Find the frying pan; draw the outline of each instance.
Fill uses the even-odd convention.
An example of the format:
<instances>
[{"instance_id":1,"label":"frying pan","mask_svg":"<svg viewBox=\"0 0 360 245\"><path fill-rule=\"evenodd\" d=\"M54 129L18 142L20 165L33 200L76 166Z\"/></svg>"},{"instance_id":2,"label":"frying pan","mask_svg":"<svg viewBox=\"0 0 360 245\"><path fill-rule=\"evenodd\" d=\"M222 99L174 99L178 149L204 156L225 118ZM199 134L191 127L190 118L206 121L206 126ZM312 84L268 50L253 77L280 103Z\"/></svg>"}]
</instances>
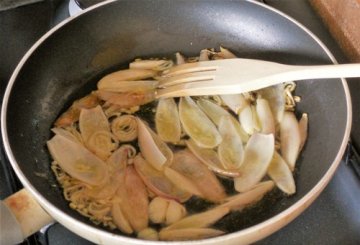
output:
<instances>
[{"instance_id":1,"label":"frying pan","mask_svg":"<svg viewBox=\"0 0 360 245\"><path fill-rule=\"evenodd\" d=\"M56 220L74 232L96 243L107 244L149 244L153 243L122 235L95 225L69 207L50 169L50 157L46 148L46 141L51 137L50 128L57 117L77 99L87 94L96 87L96 83L103 75L124 67L136 57L171 57L177 50L188 56L196 56L201 49L223 46L230 49L240 57L261 59L290 64L306 65L335 63L333 56L319 40L299 23L277 11L254 1L234 0L213 0L205 1L177 0L125 0L121 1L110 1L96 6L76 17L68 20L53 29L38 41L28 52L17 67L6 90L2 109L1 126L4 144L7 155L17 175L31 196ZM297 108L298 113L307 112L309 116L309 135L307 143L298 161L295 174L297 190L296 194L288 198L278 197L276 201L268 200L259 209L240 215L235 213L226 217L219 225L230 233L219 237L197 241L198 244L243 244L256 241L276 231L291 221L313 202L329 181L340 162L349 136L351 121L351 105L347 83L340 79L298 81L296 94L301 95L302 99Z\"/></svg>"}]
</instances>

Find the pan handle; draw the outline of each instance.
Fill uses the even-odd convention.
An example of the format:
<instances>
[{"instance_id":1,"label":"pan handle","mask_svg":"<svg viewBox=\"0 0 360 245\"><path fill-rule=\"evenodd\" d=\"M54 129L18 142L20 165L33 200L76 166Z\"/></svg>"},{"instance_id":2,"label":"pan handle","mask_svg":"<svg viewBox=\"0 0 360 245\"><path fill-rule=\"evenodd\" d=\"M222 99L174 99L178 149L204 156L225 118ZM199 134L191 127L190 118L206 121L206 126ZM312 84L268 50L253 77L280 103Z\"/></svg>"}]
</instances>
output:
<instances>
[{"instance_id":1,"label":"pan handle","mask_svg":"<svg viewBox=\"0 0 360 245\"><path fill-rule=\"evenodd\" d=\"M31 235L46 225L54 221L52 217L47 214L35 200L32 196L26 189L22 189L4 200L0 202L0 234L1 232L0 241L0 245L8 245L17 244L23 241L27 237Z\"/></svg>"}]
</instances>

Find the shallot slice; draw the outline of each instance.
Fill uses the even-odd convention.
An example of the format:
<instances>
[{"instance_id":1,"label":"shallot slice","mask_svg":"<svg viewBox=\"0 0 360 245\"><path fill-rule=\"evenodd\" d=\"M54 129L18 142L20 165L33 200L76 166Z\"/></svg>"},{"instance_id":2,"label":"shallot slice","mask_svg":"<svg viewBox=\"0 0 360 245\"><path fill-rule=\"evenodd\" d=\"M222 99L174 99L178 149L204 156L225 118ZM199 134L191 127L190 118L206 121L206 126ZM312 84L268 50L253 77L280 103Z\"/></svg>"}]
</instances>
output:
<instances>
[{"instance_id":1,"label":"shallot slice","mask_svg":"<svg viewBox=\"0 0 360 245\"><path fill-rule=\"evenodd\" d=\"M118 173L113 173L108 179L106 183L104 185L100 186L92 186L91 188L87 188L85 192L87 193L85 194L95 199L110 199L115 196L115 194L120 185L124 183L121 182L120 174Z\"/></svg>"},{"instance_id":2,"label":"shallot slice","mask_svg":"<svg viewBox=\"0 0 360 245\"><path fill-rule=\"evenodd\" d=\"M301 118L300 119L299 124L300 138L300 142L299 153L302 150L305 144L308 134L308 115L305 113L303 113Z\"/></svg>"},{"instance_id":3,"label":"shallot slice","mask_svg":"<svg viewBox=\"0 0 360 245\"><path fill-rule=\"evenodd\" d=\"M137 80L141 80L149 78L154 77L157 75L157 71L155 71L148 69L126 69L124 70L120 70L109 74L103 77L98 83L99 84L111 82L131 81Z\"/></svg>"},{"instance_id":4,"label":"shallot slice","mask_svg":"<svg viewBox=\"0 0 360 245\"><path fill-rule=\"evenodd\" d=\"M244 152L242 143L241 139L237 133L237 132L231 121L231 116L223 116L220 121L219 126L219 131L223 141L219 144L218 149L218 155L221 162L225 169L238 169L242 163L244 158Z\"/></svg>"},{"instance_id":5,"label":"shallot slice","mask_svg":"<svg viewBox=\"0 0 360 245\"><path fill-rule=\"evenodd\" d=\"M129 108L146 104L154 100L155 100L155 90L151 90L138 92L129 92L121 93L113 92L102 90L98 90L94 93L102 100L106 101L106 105L115 105L119 107L120 108Z\"/></svg>"},{"instance_id":6,"label":"shallot slice","mask_svg":"<svg viewBox=\"0 0 360 245\"><path fill-rule=\"evenodd\" d=\"M198 146L206 148L213 148L217 146L222 140L220 135L216 127L206 115L196 104L190 97L181 97L179 104L179 113L181 122L185 132L195 141Z\"/></svg>"},{"instance_id":7,"label":"shallot slice","mask_svg":"<svg viewBox=\"0 0 360 245\"><path fill-rule=\"evenodd\" d=\"M280 84L273 86L269 87L256 91L256 93L262 97L262 98L267 100L272 111L272 113L276 122L276 123L280 123L282 120L285 110L285 93L284 84Z\"/></svg>"},{"instance_id":8,"label":"shallot slice","mask_svg":"<svg viewBox=\"0 0 360 245\"><path fill-rule=\"evenodd\" d=\"M171 225L164 228L163 230L175 230L179 229L198 228L204 228L208 227L216 222L230 212L230 211L229 207L223 207L219 206L209 210L199 213L188 216L176 222Z\"/></svg>"},{"instance_id":9,"label":"shallot slice","mask_svg":"<svg viewBox=\"0 0 360 245\"><path fill-rule=\"evenodd\" d=\"M261 133L266 134L274 134L275 136L275 122L271 109L267 100L266 99L258 98L256 101L256 110L258 117L261 129Z\"/></svg>"},{"instance_id":10,"label":"shallot slice","mask_svg":"<svg viewBox=\"0 0 360 245\"><path fill-rule=\"evenodd\" d=\"M198 146L190 139L191 140L186 140L185 142L190 151L204 164L212 171L217 174L224 176L231 177L237 177L241 174L236 170L227 170L222 167L222 164L219 159L217 152L212 149L210 149L202 148Z\"/></svg>"},{"instance_id":11,"label":"shallot slice","mask_svg":"<svg viewBox=\"0 0 360 245\"><path fill-rule=\"evenodd\" d=\"M107 160L106 163L115 171L122 171L126 168L127 164L128 156L129 156L129 152L135 150L131 145L122 145L114 152L112 154Z\"/></svg>"},{"instance_id":12,"label":"shallot slice","mask_svg":"<svg viewBox=\"0 0 360 245\"><path fill-rule=\"evenodd\" d=\"M226 199L226 202L223 204L219 206L222 207L227 207L231 209L231 211L240 211L245 207L256 202L262 198L266 193L273 189L274 185L274 181L266 181L258 184L252 189L243 193L237 194Z\"/></svg>"},{"instance_id":13,"label":"shallot slice","mask_svg":"<svg viewBox=\"0 0 360 245\"><path fill-rule=\"evenodd\" d=\"M227 105L235 114L239 114L248 104L248 102L244 97L242 94L228 94L226 95L220 95L221 98L225 105Z\"/></svg>"},{"instance_id":14,"label":"shallot slice","mask_svg":"<svg viewBox=\"0 0 360 245\"><path fill-rule=\"evenodd\" d=\"M175 55L176 61L176 65L186 64L184 63L186 63L185 58L181 53L177 52Z\"/></svg>"},{"instance_id":15,"label":"shallot slice","mask_svg":"<svg viewBox=\"0 0 360 245\"><path fill-rule=\"evenodd\" d=\"M56 128L52 128L51 131L57 135L60 135L66 138L75 142L76 143L80 143L82 144L76 136L63 128L54 127Z\"/></svg>"},{"instance_id":16,"label":"shallot slice","mask_svg":"<svg viewBox=\"0 0 360 245\"><path fill-rule=\"evenodd\" d=\"M296 188L294 179L292 173L287 164L277 152L275 150L273 158L268 168L267 173L268 174L270 178L274 180L278 188L288 195L294 194L296 192Z\"/></svg>"},{"instance_id":17,"label":"shallot slice","mask_svg":"<svg viewBox=\"0 0 360 245\"><path fill-rule=\"evenodd\" d=\"M80 131L83 139L86 143L92 135L96 132L101 131L105 131L110 132L109 122L102 109L101 106L96 106L95 108L89 109L82 109L80 113L79 124Z\"/></svg>"},{"instance_id":18,"label":"shallot slice","mask_svg":"<svg viewBox=\"0 0 360 245\"><path fill-rule=\"evenodd\" d=\"M108 169L106 164L87 149L82 145L71 140L61 135L55 135L52 139L47 142L47 146L53 159L58 163L63 170L71 176L84 182L91 185L102 185L108 177Z\"/></svg>"},{"instance_id":19,"label":"shallot slice","mask_svg":"<svg viewBox=\"0 0 360 245\"><path fill-rule=\"evenodd\" d=\"M165 176L178 188L184 191L200 197L203 197L203 195L196 185L195 183L194 183L183 175L176 171L168 167L165 167L164 172Z\"/></svg>"},{"instance_id":20,"label":"shallot slice","mask_svg":"<svg viewBox=\"0 0 360 245\"><path fill-rule=\"evenodd\" d=\"M186 177L195 184L202 194L204 198L214 202L219 202L225 198L225 190L216 177L205 165L188 150L182 150L174 153L174 162L170 167L181 174Z\"/></svg>"},{"instance_id":21,"label":"shallot slice","mask_svg":"<svg viewBox=\"0 0 360 245\"><path fill-rule=\"evenodd\" d=\"M207 238L214 237L224 234L224 232L220 230L209 228L189 228L187 229L166 230L161 230L159 234L160 240L169 241L179 241L190 240L203 239Z\"/></svg>"},{"instance_id":22,"label":"shallot slice","mask_svg":"<svg viewBox=\"0 0 360 245\"><path fill-rule=\"evenodd\" d=\"M143 92L152 91L157 88L158 82L159 81L153 80L149 80L127 81L105 80L101 80L97 85L98 89L100 90L112 92L123 93L133 92L133 93L137 92L139 93Z\"/></svg>"},{"instance_id":23,"label":"shallot slice","mask_svg":"<svg viewBox=\"0 0 360 245\"><path fill-rule=\"evenodd\" d=\"M200 61L208 61L209 59L209 57L211 53L208 49L204 49L200 51L199 60Z\"/></svg>"},{"instance_id":24,"label":"shallot slice","mask_svg":"<svg viewBox=\"0 0 360 245\"><path fill-rule=\"evenodd\" d=\"M138 232L137 236L138 238L152 241L158 241L159 239L159 235L157 231L154 229L149 227L142 230L143 231Z\"/></svg>"},{"instance_id":25,"label":"shallot slice","mask_svg":"<svg viewBox=\"0 0 360 245\"><path fill-rule=\"evenodd\" d=\"M191 194L180 189L175 185L168 179L166 177L163 172L156 170L155 168L139 155L134 158L134 164L135 168L146 185L149 189L157 195L165 198L179 200L177 201L183 202L187 200L191 197Z\"/></svg>"},{"instance_id":26,"label":"shallot slice","mask_svg":"<svg viewBox=\"0 0 360 245\"><path fill-rule=\"evenodd\" d=\"M215 59L227 59L236 58L238 57L234 54L228 49L224 48L225 47L220 46L220 52L217 52L214 56Z\"/></svg>"},{"instance_id":27,"label":"shallot slice","mask_svg":"<svg viewBox=\"0 0 360 245\"><path fill-rule=\"evenodd\" d=\"M117 227L123 232L127 234L129 234L133 233L133 230L129 222L123 213L119 204L119 203L114 201L112 206L111 213L113 220Z\"/></svg>"},{"instance_id":28,"label":"shallot slice","mask_svg":"<svg viewBox=\"0 0 360 245\"><path fill-rule=\"evenodd\" d=\"M249 190L255 185L265 176L267 169L272 159L274 152L274 135L270 134L266 135L258 133L254 133L250 138L245 148L244 157L243 163L239 169L241 176L234 179L235 189L239 192L244 192Z\"/></svg>"},{"instance_id":29,"label":"shallot slice","mask_svg":"<svg viewBox=\"0 0 360 245\"><path fill-rule=\"evenodd\" d=\"M161 140L159 136L154 133L142 120L138 118L138 142L140 150L143 156L152 166L158 170L163 170L164 166L170 165L173 160L173 154L171 150L166 143Z\"/></svg>"},{"instance_id":30,"label":"shallot slice","mask_svg":"<svg viewBox=\"0 0 360 245\"><path fill-rule=\"evenodd\" d=\"M138 59L140 60L134 60L136 61L130 63L129 66L130 69L148 69L156 71L162 71L170 68L173 66L173 62L170 60L144 60Z\"/></svg>"},{"instance_id":31,"label":"shallot slice","mask_svg":"<svg viewBox=\"0 0 360 245\"><path fill-rule=\"evenodd\" d=\"M245 131L242 128L238 120L237 120L226 110L222 107L208 100L202 98L198 99L197 104L204 113L213 121L215 125L219 126L220 121L223 116L229 116L231 119L231 121L237 132L241 138L243 142L247 142L247 141L249 137Z\"/></svg>"},{"instance_id":32,"label":"shallot slice","mask_svg":"<svg viewBox=\"0 0 360 245\"><path fill-rule=\"evenodd\" d=\"M123 186L121 184L117 191L117 195L120 201L121 209L129 222L133 229L138 232L148 227L148 222L149 218L148 211L148 195L144 184L133 167L134 166L128 166L125 171Z\"/></svg>"},{"instance_id":33,"label":"shallot slice","mask_svg":"<svg viewBox=\"0 0 360 245\"><path fill-rule=\"evenodd\" d=\"M176 102L173 98L161 98L158 103L156 112L155 117L155 122L156 130L159 136L163 141L168 142L175 143L180 141L181 133L181 128L179 114Z\"/></svg>"},{"instance_id":34,"label":"shallot slice","mask_svg":"<svg viewBox=\"0 0 360 245\"><path fill-rule=\"evenodd\" d=\"M294 113L288 111L284 113L283 119L280 124L280 138L281 154L286 163L289 165L291 171L293 171L295 167L296 160L298 156L301 143L301 136L300 134L299 125Z\"/></svg>"},{"instance_id":35,"label":"shallot slice","mask_svg":"<svg viewBox=\"0 0 360 245\"><path fill-rule=\"evenodd\" d=\"M256 132L259 127L258 123L257 118L256 112L253 110L251 105L246 105L239 114L239 120L241 125L247 134L251 135Z\"/></svg>"}]
</instances>

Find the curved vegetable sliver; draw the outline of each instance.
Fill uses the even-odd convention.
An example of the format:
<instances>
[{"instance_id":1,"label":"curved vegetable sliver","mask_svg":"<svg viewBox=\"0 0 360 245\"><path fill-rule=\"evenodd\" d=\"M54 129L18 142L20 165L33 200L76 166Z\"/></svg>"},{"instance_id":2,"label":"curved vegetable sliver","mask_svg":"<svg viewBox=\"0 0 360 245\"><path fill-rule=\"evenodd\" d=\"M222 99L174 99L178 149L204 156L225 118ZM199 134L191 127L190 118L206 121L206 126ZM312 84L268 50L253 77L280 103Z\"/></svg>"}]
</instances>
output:
<instances>
[{"instance_id":1,"label":"curved vegetable sliver","mask_svg":"<svg viewBox=\"0 0 360 245\"><path fill-rule=\"evenodd\" d=\"M308 134L308 115L305 113L303 113L302 116L299 121L300 140L300 142L299 153L302 150L305 144Z\"/></svg>"},{"instance_id":2,"label":"curved vegetable sliver","mask_svg":"<svg viewBox=\"0 0 360 245\"><path fill-rule=\"evenodd\" d=\"M231 211L240 211L247 206L252 204L256 202L262 198L266 193L273 189L274 185L275 186L273 181L266 181L258 184L252 189L248 191L243 193L237 194L226 199L226 202L223 204L219 206L222 207L227 207L231 209Z\"/></svg>"},{"instance_id":3,"label":"curved vegetable sliver","mask_svg":"<svg viewBox=\"0 0 360 245\"><path fill-rule=\"evenodd\" d=\"M223 169L222 165L219 159L217 152L212 149L210 149L202 148L198 146L190 139L191 140L186 140L185 142L190 151L204 164L211 170L217 174L224 176L231 177L237 177L241 174L236 170L227 170Z\"/></svg>"},{"instance_id":4,"label":"curved vegetable sliver","mask_svg":"<svg viewBox=\"0 0 360 245\"><path fill-rule=\"evenodd\" d=\"M138 126L138 141L139 147L143 156L152 166L158 170L162 170L166 166L171 164L173 160L173 154L171 150L166 143L161 140L159 136L152 131L141 119L137 118Z\"/></svg>"},{"instance_id":5,"label":"curved vegetable sliver","mask_svg":"<svg viewBox=\"0 0 360 245\"><path fill-rule=\"evenodd\" d=\"M249 190L258 183L259 183L266 173L268 167L272 159L274 152L274 136L271 134L267 135L256 133L254 133L250 138L245 148L243 164L239 167L240 177L234 178L235 189L239 192L244 192Z\"/></svg>"},{"instance_id":6,"label":"curved vegetable sliver","mask_svg":"<svg viewBox=\"0 0 360 245\"><path fill-rule=\"evenodd\" d=\"M123 232L127 234L129 234L133 233L133 230L131 226L123 213L119 204L120 203L114 202L113 203L111 211L111 212L113 219L114 222L119 229Z\"/></svg>"},{"instance_id":7,"label":"curved vegetable sliver","mask_svg":"<svg viewBox=\"0 0 360 245\"><path fill-rule=\"evenodd\" d=\"M102 106L96 106L95 108L89 109L82 109L80 113L79 124L80 131L84 141L87 142L92 135L96 132L101 131L105 131L110 132L110 128L108 120L103 111L101 107Z\"/></svg>"},{"instance_id":8,"label":"curved vegetable sliver","mask_svg":"<svg viewBox=\"0 0 360 245\"><path fill-rule=\"evenodd\" d=\"M122 185L120 185L117 191L117 197L122 211L125 216L134 230L138 232L148 227L148 222L149 218L148 211L148 206L149 204L147 191L145 186L142 180L138 174L135 170L133 166L128 166L125 171L123 178Z\"/></svg>"},{"instance_id":9,"label":"curved vegetable sliver","mask_svg":"<svg viewBox=\"0 0 360 245\"><path fill-rule=\"evenodd\" d=\"M152 80L148 80L128 81L121 81L107 80L103 80L105 81L100 81L97 85L98 89L101 90L105 91L122 93L133 92L131 93L140 92L152 91L157 88L158 82L159 81Z\"/></svg>"},{"instance_id":10,"label":"curved vegetable sliver","mask_svg":"<svg viewBox=\"0 0 360 245\"><path fill-rule=\"evenodd\" d=\"M255 110L254 110L252 105L246 105L239 114L239 121L242 127L247 134L251 135L255 132L256 132L259 127L257 119L257 115Z\"/></svg>"},{"instance_id":11,"label":"curved vegetable sliver","mask_svg":"<svg viewBox=\"0 0 360 245\"><path fill-rule=\"evenodd\" d=\"M61 168L67 173L71 176L84 182L91 185L102 185L107 178L108 174L107 166L102 160L97 157L82 145L71 140L63 136L59 135L55 135L52 139L47 142L48 149L54 160L57 161Z\"/></svg>"},{"instance_id":12,"label":"curved vegetable sliver","mask_svg":"<svg viewBox=\"0 0 360 245\"><path fill-rule=\"evenodd\" d=\"M176 143L176 142L180 141L181 133L181 128L179 114L177 106L173 98L161 98L158 103L156 112L155 117L155 122L156 130L160 138L166 142Z\"/></svg>"},{"instance_id":13,"label":"curved vegetable sliver","mask_svg":"<svg viewBox=\"0 0 360 245\"><path fill-rule=\"evenodd\" d=\"M269 87L256 91L261 97L267 100L272 111L272 113L276 122L276 123L280 123L282 121L285 110L285 95L284 84L280 84L273 86Z\"/></svg>"},{"instance_id":14,"label":"curved vegetable sliver","mask_svg":"<svg viewBox=\"0 0 360 245\"><path fill-rule=\"evenodd\" d=\"M184 202L190 198L192 195L176 187L171 181L167 179L163 172L157 170L149 163L138 154L134 159L134 164L136 171L137 171L147 187L153 192L157 195L165 198L177 200L181 202Z\"/></svg>"},{"instance_id":15,"label":"curved vegetable sliver","mask_svg":"<svg viewBox=\"0 0 360 245\"><path fill-rule=\"evenodd\" d=\"M256 101L256 110L259 121L259 122L261 129L261 133L266 134L274 134L275 136L275 122L271 109L267 100L266 99L258 98Z\"/></svg>"},{"instance_id":16,"label":"curved vegetable sliver","mask_svg":"<svg viewBox=\"0 0 360 245\"><path fill-rule=\"evenodd\" d=\"M213 121L215 125L219 126L220 121L223 116L229 116L233 125L236 129L237 132L241 138L243 142L247 142L249 137L248 135L241 126L238 120L233 117L229 112L220 106L206 99L201 98L197 100L197 104L204 113Z\"/></svg>"},{"instance_id":17,"label":"curved vegetable sliver","mask_svg":"<svg viewBox=\"0 0 360 245\"><path fill-rule=\"evenodd\" d=\"M209 210L199 213L188 216L182 219L163 229L164 230L189 229L187 228L203 228L208 227L216 222L230 212L230 211L229 207L223 207L219 206Z\"/></svg>"},{"instance_id":18,"label":"curved vegetable sliver","mask_svg":"<svg viewBox=\"0 0 360 245\"><path fill-rule=\"evenodd\" d=\"M218 155L220 160L222 164L225 169L238 169L241 165L243 161L244 157L244 152L241 138L237 133L236 129L233 125L231 120L231 116L223 116L219 123L219 131L223 141L219 144L218 149Z\"/></svg>"},{"instance_id":19,"label":"curved vegetable sliver","mask_svg":"<svg viewBox=\"0 0 360 245\"><path fill-rule=\"evenodd\" d=\"M285 193L289 195L293 194L296 192L296 188L294 179L292 173L287 164L277 152L275 150L273 158L268 168L267 173L271 179L273 179L279 189L283 191Z\"/></svg>"},{"instance_id":20,"label":"curved vegetable sliver","mask_svg":"<svg viewBox=\"0 0 360 245\"><path fill-rule=\"evenodd\" d=\"M170 60L135 60L135 61L130 63L129 68L132 69L148 69L156 71L162 71L170 68L173 66L173 62Z\"/></svg>"},{"instance_id":21,"label":"curved vegetable sliver","mask_svg":"<svg viewBox=\"0 0 360 245\"><path fill-rule=\"evenodd\" d=\"M165 167L164 172L165 176L176 186L180 189L184 191L200 197L203 197L203 195L195 184L187 178L178 172L173 169L169 168L170 167Z\"/></svg>"},{"instance_id":22,"label":"curved vegetable sliver","mask_svg":"<svg viewBox=\"0 0 360 245\"><path fill-rule=\"evenodd\" d=\"M220 135L215 126L211 121L206 115L196 104L190 97L181 97L179 104L179 110L180 120L185 131L196 143L198 146L206 148L213 148L217 146L222 140Z\"/></svg>"},{"instance_id":23,"label":"curved vegetable sliver","mask_svg":"<svg viewBox=\"0 0 360 245\"><path fill-rule=\"evenodd\" d=\"M170 167L184 176L194 183L202 194L205 199L215 202L221 202L225 197L225 190L216 177L200 160L188 150L182 150L174 153L174 162Z\"/></svg>"},{"instance_id":24,"label":"curved vegetable sliver","mask_svg":"<svg viewBox=\"0 0 360 245\"><path fill-rule=\"evenodd\" d=\"M141 80L153 77L157 75L157 72L149 69L127 69L123 70L120 70L109 74L105 76L101 79L99 80L98 84L101 84L111 82L132 81L137 80Z\"/></svg>"},{"instance_id":25,"label":"curved vegetable sliver","mask_svg":"<svg viewBox=\"0 0 360 245\"><path fill-rule=\"evenodd\" d=\"M222 100L235 114L239 114L242 110L243 109L249 104L242 94L229 94L225 95L220 95L220 96Z\"/></svg>"},{"instance_id":26,"label":"curved vegetable sliver","mask_svg":"<svg viewBox=\"0 0 360 245\"><path fill-rule=\"evenodd\" d=\"M293 171L295 167L296 160L298 156L301 143L301 137L299 128L299 124L296 118L294 113L288 111L283 114L283 119L280 124L280 137L281 155L285 161L289 166L291 171Z\"/></svg>"}]
</instances>

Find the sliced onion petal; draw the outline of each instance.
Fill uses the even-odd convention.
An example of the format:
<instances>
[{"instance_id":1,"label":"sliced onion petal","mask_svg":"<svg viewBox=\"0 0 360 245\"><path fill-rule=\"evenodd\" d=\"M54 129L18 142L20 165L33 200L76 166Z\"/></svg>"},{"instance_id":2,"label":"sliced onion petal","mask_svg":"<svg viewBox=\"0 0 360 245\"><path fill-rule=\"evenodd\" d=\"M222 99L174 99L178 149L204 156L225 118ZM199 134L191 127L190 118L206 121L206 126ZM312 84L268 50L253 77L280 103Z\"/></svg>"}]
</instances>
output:
<instances>
[{"instance_id":1,"label":"sliced onion petal","mask_svg":"<svg viewBox=\"0 0 360 245\"><path fill-rule=\"evenodd\" d=\"M192 196L188 193L178 188L168 179L166 177L163 172L157 170L149 163L138 154L134 159L134 164L135 168L146 185L150 190L159 196L170 199L174 199L183 202L187 200Z\"/></svg>"},{"instance_id":2,"label":"sliced onion petal","mask_svg":"<svg viewBox=\"0 0 360 245\"><path fill-rule=\"evenodd\" d=\"M156 112L155 116L155 120L156 130L160 138L166 142L170 142L175 143L180 141L181 133L181 128L179 114L177 106L173 98L161 98L158 103Z\"/></svg>"},{"instance_id":3,"label":"sliced onion petal","mask_svg":"<svg viewBox=\"0 0 360 245\"><path fill-rule=\"evenodd\" d=\"M135 60L135 61L130 63L129 66L130 69L148 69L156 71L162 71L170 68L173 66L173 62L170 60Z\"/></svg>"},{"instance_id":4,"label":"sliced onion petal","mask_svg":"<svg viewBox=\"0 0 360 245\"><path fill-rule=\"evenodd\" d=\"M241 125L245 131L246 133L251 135L254 133L257 126L256 118L254 118L253 111L251 105L248 105L243 108L243 109L239 114L239 120Z\"/></svg>"},{"instance_id":5,"label":"sliced onion petal","mask_svg":"<svg viewBox=\"0 0 360 245\"><path fill-rule=\"evenodd\" d=\"M141 152L144 157L152 166L158 170L162 170L165 165L171 164L172 160L172 152L162 140L154 133L151 130L141 119L137 119L138 123L138 142Z\"/></svg>"},{"instance_id":6,"label":"sliced onion petal","mask_svg":"<svg viewBox=\"0 0 360 245\"><path fill-rule=\"evenodd\" d=\"M179 113L181 122L184 129L187 134L201 147L208 148L212 148L218 145L221 141L221 137L215 126L200 108L196 104L190 97L181 97L179 104Z\"/></svg>"},{"instance_id":7,"label":"sliced onion petal","mask_svg":"<svg viewBox=\"0 0 360 245\"><path fill-rule=\"evenodd\" d=\"M273 189L274 185L274 181L266 181L258 184L252 189L243 193L237 194L226 199L228 200L223 204L219 206L222 207L227 207L231 209L231 211L240 211L247 206L252 204L256 202L262 198L266 193Z\"/></svg>"},{"instance_id":8,"label":"sliced onion petal","mask_svg":"<svg viewBox=\"0 0 360 245\"><path fill-rule=\"evenodd\" d=\"M169 168L170 167L165 167L164 172L165 176L178 188L184 191L185 192L190 193L197 196L202 197L203 197L203 195L198 188L195 183L194 183L190 180L178 172L173 169Z\"/></svg>"},{"instance_id":9,"label":"sliced onion petal","mask_svg":"<svg viewBox=\"0 0 360 245\"><path fill-rule=\"evenodd\" d=\"M122 93L131 92L141 92L152 91L152 90L156 89L157 85L158 85L158 81L154 80L147 80L127 81L107 80L101 80L97 85L98 89L101 90L105 91Z\"/></svg>"},{"instance_id":10,"label":"sliced onion petal","mask_svg":"<svg viewBox=\"0 0 360 245\"><path fill-rule=\"evenodd\" d=\"M97 106L91 109L82 109L80 113L79 124L79 126L82 137L86 143L93 134L98 131L105 131L110 132L110 129L108 120L101 107L102 106Z\"/></svg>"},{"instance_id":11,"label":"sliced onion petal","mask_svg":"<svg viewBox=\"0 0 360 245\"><path fill-rule=\"evenodd\" d=\"M181 174L186 177L196 185L204 197L204 198L214 202L219 202L225 198L225 190L216 177L206 166L202 164L200 160L193 155L189 150L182 150L174 153L174 162L170 167Z\"/></svg>"},{"instance_id":12,"label":"sliced onion petal","mask_svg":"<svg viewBox=\"0 0 360 245\"><path fill-rule=\"evenodd\" d=\"M217 152L212 149L210 149L202 148L198 146L190 139L185 141L187 146L194 155L213 172L220 175L230 177L237 177L241 174L236 170L225 170L222 165L219 159Z\"/></svg>"},{"instance_id":13,"label":"sliced onion petal","mask_svg":"<svg viewBox=\"0 0 360 245\"><path fill-rule=\"evenodd\" d=\"M73 141L68 139L61 135L55 135L52 139L47 142L48 148L52 157L60 166L63 170L71 176L82 181L91 185L102 185L108 176L108 172L106 164L100 159L93 154L82 145Z\"/></svg>"},{"instance_id":14,"label":"sliced onion petal","mask_svg":"<svg viewBox=\"0 0 360 245\"><path fill-rule=\"evenodd\" d=\"M120 202L121 209L134 230L138 232L144 229L148 226L148 197L147 192L145 186L143 182L133 167L131 166L126 168L125 172L123 185L118 188L117 192Z\"/></svg>"},{"instance_id":15,"label":"sliced onion petal","mask_svg":"<svg viewBox=\"0 0 360 245\"><path fill-rule=\"evenodd\" d=\"M99 84L107 83L112 82L131 81L136 80L141 80L153 77L157 75L157 72L152 70L146 69L127 69L123 70L120 70L109 74L103 77L98 83Z\"/></svg>"},{"instance_id":16,"label":"sliced onion petal","mask_svg":"<svg viewBox=\"0 0 360 245\"><path fill-rule=\"evenodd\" d=\"M231 117L231 121L237 132L241 138L242 142L247 142L247 141L249 137L245 131L242 128L240 124L230 113L220 106L208 100L200 98L197 102L197 104L214 123L215 125L219 126L220 120L223 116L229 116Z\"/></svg>"},{"instance_id":17,"label":"sliced onion petal","mask_svg":"<svg viewBox=\"0 0 360 245\"><path fill-rule=\"evenodd\" d=\"M268 168L267 173L271 179L273 179L279 189L283 191L285 193L289 195L294 194L296 191L295 182L292 173L287 164L277 152L275 150L273 158Z\"/></svg>"},{"instance_id":18,"label":"sliced onion petal","mask_svg":"<svg viewBox=\"0 0 360 245\"><path fill-rule=\"evenodd\" d=\"M250 138L245 148L244 159L243 163L239 170L241 176L234 179L235 189L239 192L244 192L251 189L255 185L263 178L272 159L274 152L274 136L271 134L267 135L256 133L254 133Z\"/></svg>"},{"instance_id":19,"label":"sliced onion petal","mask_svg":"<svg viewBox=\"0 0 360 245\"><path fill-rule=\"evenodd\" d=\"M224 103L236 114L238 114L248 105L248 101L246 100L242 94L229 94L225 95L220 95L221 98Z\"/></svg>"},{"instance_id":20,"label":"sliced onion petal","mask_svg":"<svg viewBox=\"0 0 360 245\"><path fill-rule=\"evenodd\" d=\"M184 218L163 229L164 230L189 229L187 228L203 228L208 227L216 222L227 214L228 214L230 210L229 207L219 207L221 206L214 208L203 212L191 215Z\"/></svg>"},{"instance_id":21,"label":"sliced onion petal","mask_svg":"<svg viewBox=\"0 0 360 245\"><path fill-rule=\"evenodd\" d=\"M123 213L119 204L115 202L114 202L112 206L111 213L113 220L117 227L123 232L127 234L129 234L133 233L133 230L129 222Z\"/></svg>"},{"instance_id":22,"label":"sliced onion petal","mask_svg":"<svg viewBox=\"0 0 360 245\"><path fill-rule=\"evenodd\" d=\"M220 121L219 126L219 131L221 136L223 140L218 147L218 155L220 160L222 164L225 169L238 169L242 163L244 158L244 152L242 143L241 139L237 133L237 132L231 121L231 116L223 116Z\"/></svg>"},{"instance_id":23,"label":"sliced onion petal","mask_svg":"<svg viewBox=\"0 0 360 245\"><path fill-rule=\"evenodd\" d=\"M267 100L266 99L258 98L256 101L256 110L258 117L261 129L261 133L266 134L274 134L275 136L275 122L271 109Z\"/></svg>"},{"instance_id":24,"label":"sliced onion petal","mask_svg":"<svg viewBox=\"0 0 360 245\"><path fill-rule=\"evenodd\" d=\"M301 138L298 121L297 120L294 113L288 111L284 113L283 119L280 124L280 134L281 154L283 158L289 166L291 171L293 171L295 167L296 160L298 156L301 143Z\"/></svg>"},{"instance_id":25,"label":"sliced onion petal","mask_svg":"<svg viewBox=\"0 0 360 245\"><path fill-rule=\"evenodd\" d=\"M276 121L276 123L280 123L282 120L285 110L285 95L284 84L279 84L274 86L273 86L262 89L257 91L256 93L257 93L263 98L267 100L272 111L272 113Z\"/></svg>"},{"instance_id":26,"label":"sliced onion petal","mask_svg":"<svg viewBox=\"0 0 360 245\"><path fill-rule=\"evenodd\" d=\"M308 133L308 115L305 113L303 113L301 118L299 122L300 140L301 144L300 142L299 153L303 148L307 139Z\"/></svg>"}]
</instances>

